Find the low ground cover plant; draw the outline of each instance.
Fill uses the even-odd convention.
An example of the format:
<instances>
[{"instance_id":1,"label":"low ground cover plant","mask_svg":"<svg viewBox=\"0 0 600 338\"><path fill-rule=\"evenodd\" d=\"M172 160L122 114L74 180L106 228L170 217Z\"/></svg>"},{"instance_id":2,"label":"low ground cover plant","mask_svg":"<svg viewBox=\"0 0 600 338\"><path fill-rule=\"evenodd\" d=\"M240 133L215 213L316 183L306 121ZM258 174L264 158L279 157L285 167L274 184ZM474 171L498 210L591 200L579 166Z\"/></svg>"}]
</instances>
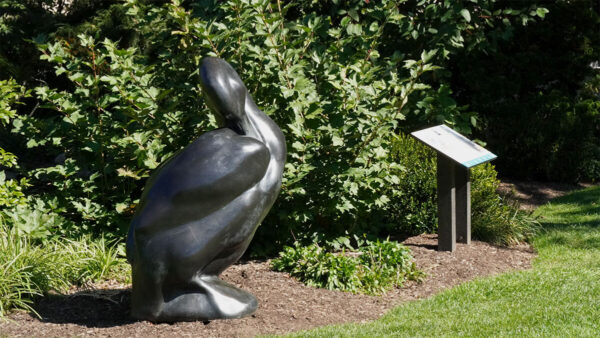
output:
<instances>
[{"instance_id":1,"label":"low ground cover plant","mask_svg":"<svg viewBox=\"0 0 600 338\"><path fill-rule=\"evenodd\" d=\"M409 249L400 243L387 239L383 241L378 240L372 241L354 237L356 241L356 248L350 245L349 237L342 237L334 241L328 242L321 246L317 244L303 246L299 244L285 247L278 257L272 261L272 267L277 271L285 271L310 286L325 288L332 290L341 290L355 293L380 294L393 287L401 287L406 280L419 280L424 274L416 268Z\"/></svg>"}]
</instances>

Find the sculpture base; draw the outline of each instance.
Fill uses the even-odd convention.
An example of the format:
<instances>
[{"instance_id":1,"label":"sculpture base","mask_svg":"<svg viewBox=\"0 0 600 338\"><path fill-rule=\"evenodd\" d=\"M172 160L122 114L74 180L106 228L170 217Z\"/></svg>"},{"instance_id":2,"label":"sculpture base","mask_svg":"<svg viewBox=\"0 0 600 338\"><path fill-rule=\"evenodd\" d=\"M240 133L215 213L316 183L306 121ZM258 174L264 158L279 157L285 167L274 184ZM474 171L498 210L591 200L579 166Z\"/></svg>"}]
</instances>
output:
<instances>
[{"instance_id":1,"label":"sculpture base","mask_svg":"<svg viewBox=\"0 0 600 338\"><path fill-rule=\"evenodd\" d=\"M161 300L153 299L147 295L136 295L136 287L133 288L132 301L132 316L137 319L155 322L198 321L204 321L218 319L229 319L240 318L250 315L255 312L258 306L258 301L253 295L219 279L215 276L203 276L193 279L192 286L181 289L171 288L168 294L164 294Z\"/></svg>"}]
</instances>

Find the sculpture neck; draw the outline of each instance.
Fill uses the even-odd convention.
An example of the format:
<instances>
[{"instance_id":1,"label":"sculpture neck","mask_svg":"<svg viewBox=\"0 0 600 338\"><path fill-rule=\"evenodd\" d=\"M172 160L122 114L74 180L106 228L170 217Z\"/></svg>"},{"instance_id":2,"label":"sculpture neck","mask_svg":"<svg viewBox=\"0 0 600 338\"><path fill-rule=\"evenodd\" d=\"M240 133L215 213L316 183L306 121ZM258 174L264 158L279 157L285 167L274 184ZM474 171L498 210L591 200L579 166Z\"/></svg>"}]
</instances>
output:
<instances>
[{"instance_id":1,"label":"sculpture neck","mask_svg":"<svg viewBox=\"0 0 600 338\"><path fill-rule=\"evenodd\" d=\"M280 128L276 125L274 121L258 108L252 99L250 95L246 95L245 109L250 125L245 131L247 136L253 137L263 142L267 147L271 153L273 159L285 161L285 155L286 151L285 140Z\"/></svg>"}]
</instances>

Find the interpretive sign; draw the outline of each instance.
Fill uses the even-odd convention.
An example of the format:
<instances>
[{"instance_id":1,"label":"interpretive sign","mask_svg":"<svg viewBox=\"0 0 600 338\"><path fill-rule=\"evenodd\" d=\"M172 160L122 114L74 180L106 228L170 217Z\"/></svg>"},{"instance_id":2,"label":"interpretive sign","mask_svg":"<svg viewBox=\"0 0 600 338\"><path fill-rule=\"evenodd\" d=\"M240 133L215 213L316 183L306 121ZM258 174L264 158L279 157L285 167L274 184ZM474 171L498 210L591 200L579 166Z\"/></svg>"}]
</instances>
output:
<instances>
[{"instance_id":1,"label":"interpretive sign","mask_svg":"<svg viewBox=\"0 0 600 338\"><path fill-rule=\"evenodd\" d=\"M437 151L445 155L456 162L468 168L472 167L485 162L495 159L497 156L458 133L445 125L439 125L434 127L429 128L414 132L411 135L420 140Z\"/></svg>"},{"instance_id":2,"label":"interpretive sign","mask_svg":"<svg viewBox=\"0 0 600 338\"><path fill-rule=\"evenodd\" d=\"M411 133L411 135L437 151L437 181L438 203L438 251L454 251L456 247L456 241L470 245L471 237L471 214L470 191L470 168L479 164L495 159L497 156L458 133L445 125L440 125Z\"/></svg>"}]
</instances>

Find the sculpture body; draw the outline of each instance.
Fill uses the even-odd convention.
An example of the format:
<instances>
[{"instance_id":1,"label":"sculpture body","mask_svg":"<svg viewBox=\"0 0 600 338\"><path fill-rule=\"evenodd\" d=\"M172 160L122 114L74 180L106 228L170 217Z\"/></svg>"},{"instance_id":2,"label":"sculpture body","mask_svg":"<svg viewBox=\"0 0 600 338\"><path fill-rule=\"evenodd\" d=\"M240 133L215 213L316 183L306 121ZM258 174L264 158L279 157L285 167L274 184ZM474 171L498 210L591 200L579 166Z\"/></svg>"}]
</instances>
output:
<instances>
[{"instance_id":1,"label":"sculpture body","mask_svg":"<svg viewBox=\"0 0 600 338\"><path fill-rule=\"evenodd\" d=\"M202 87L209 106L223 127L204 134L159 167L146 185L138 210L130 226L127 243L127 255L133 269L132 315L141 320L164 321L206 320L224 318L239 318L253 313L259 304L254 296L219 279L220 273L239 259L247 248L257 228L273 204L279 192L286 153L284 137L277 125L256 106L239 76L227 62L217 58L207 58L202 61L201 71Z\"/></svg>"}]
</instances>

